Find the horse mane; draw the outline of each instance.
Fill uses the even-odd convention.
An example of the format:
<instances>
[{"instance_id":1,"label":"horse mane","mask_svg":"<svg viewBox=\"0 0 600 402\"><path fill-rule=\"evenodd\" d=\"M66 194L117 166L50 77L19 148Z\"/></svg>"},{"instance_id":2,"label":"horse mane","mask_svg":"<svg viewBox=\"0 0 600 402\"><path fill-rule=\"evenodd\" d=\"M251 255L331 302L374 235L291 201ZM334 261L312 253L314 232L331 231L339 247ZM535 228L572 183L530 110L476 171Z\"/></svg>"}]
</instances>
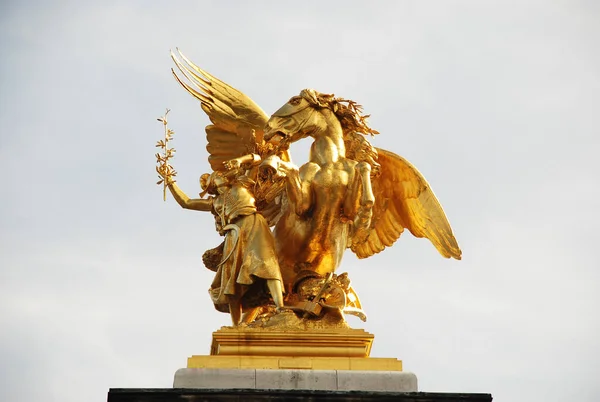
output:
<instances>
[{"instance_id":1,"label":"horse mane","mask_svg":"<svg viewBox=\"0 0 600 402\"><path fill-rule=\"evenodd\" d=\"M345 137L351 133L360 133L364 135L373 135L380 133L369 126L367 121L370 115L362 115L363 107L356 102L348 99L336 98L334 94L324 94L311 89L306 89L301 92L300 96L304 98L313 106L321 108L327 108L333 111L333 112L340 122Z\"/></svg>"},{"instance_id":2,"label":"horse mane","mask_svg":"<svg viewBox=\"0 0 600 402\"><path fill-rule=\"evenodd\" d=\"M338 119L342 128L347 157L358 162L367 162L372 168L372 176L379 176L381 166L378 162L378 152L367 139L365 135L372 135L379 134L379 132L371 128L368 124L367 120L370 115L362 115L363 110L361 105L354 101L341 98L337 98L332 94L324 94L311 89L306 89L300 92L300 96L307 100L313 107L330 109Z\"/></svg>"}]
</instances>

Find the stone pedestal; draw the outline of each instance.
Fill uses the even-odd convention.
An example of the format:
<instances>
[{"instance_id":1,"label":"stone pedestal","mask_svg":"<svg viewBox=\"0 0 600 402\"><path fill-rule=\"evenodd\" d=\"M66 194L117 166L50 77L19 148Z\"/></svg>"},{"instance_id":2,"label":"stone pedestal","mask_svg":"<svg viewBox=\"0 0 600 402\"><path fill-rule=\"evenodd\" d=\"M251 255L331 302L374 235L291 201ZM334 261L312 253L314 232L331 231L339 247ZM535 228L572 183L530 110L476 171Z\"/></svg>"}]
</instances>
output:
<instances>
[{"instance_id":1,"label":"stone pedestal","mask_svg":"<svg viewBox=\"0 0 600 402\"><path fill-rule=\"evenodd\" d=\"M222 402L245 401L332 401L373 402L378 401L421 402L490 402L493 398L488 394L457 394L417 392L417 379L414 374L402 371L402 362L394 358L370 358L373 335L364 331L345 328L314 329L303 331L296 328L288 330L274 329L230 328L226 327L214 332L210 355L196 355L189 358L187 367L176 371L173 389L110 389L107 402L199 402L209 401Z\"/></svg>"},{"instance_id":2,"label":"stone pedestal","mask_svg":"<svg viewBox=\"0 0 600 402\"><path fill-rule=\"evenodd\" d=\"M414 374L400 371L317 370L297 369L290 370L284 369L188 369L179 369L175 375L173 387L178 388L209 389L215 388L224 389L252 389L275 390L291 390L295 389L316 390L347 391L398 392L417 392L417 379Z\"/></svg>"},{"instance_id":3,"label":"stone pedestal","mask_svg":"<svg viewBox=\"0 0 600 402\"><path fill-rule=\"evenodd\" d=\"M305 389L309 390L417 392L417 379L414 374L402 372L402 362L394 358L373 358L369 357L374 336L364 330L341 328L305 331L297 330L273 330L225 327L213 333L211 352L208 356L196 355L189 358L187 368L178 370L174 380L174 388L210 389L259 389L282 390Z\"/></svg>"}]
</instances>

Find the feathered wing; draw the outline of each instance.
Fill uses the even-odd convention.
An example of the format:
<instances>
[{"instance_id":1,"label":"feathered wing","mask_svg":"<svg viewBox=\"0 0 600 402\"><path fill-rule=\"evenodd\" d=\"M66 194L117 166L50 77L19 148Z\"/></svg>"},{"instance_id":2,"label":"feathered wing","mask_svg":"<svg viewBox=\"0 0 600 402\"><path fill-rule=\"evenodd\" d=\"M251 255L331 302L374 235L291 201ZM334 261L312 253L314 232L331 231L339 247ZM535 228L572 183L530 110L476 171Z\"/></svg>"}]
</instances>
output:
<instances>
[{"instance_id":1,"label":"feathered wing","mask_svg":"<svg viewBox=\"0 0 600 402\"><path fill-rule=\"evenodd\" d=\"M225 169L222 162L251 153L258 153L258 145L263 144L263 130L269 118L263 110L246 95L213 76L190 61L177 49L182 61L171 51L171 56L183 77L178 76L176 72L172 69L173 74L176 79L191 95L200 100L202 109L206 113L213 124L207 126L206 130L208 143L207 148L209 155L208 159L212 169L216 171Z\"/></svg>"},{"instance_id":2,"label":"feathered wing","mask_svg":"<svg viewBox=\"0 0 600 402\"><path fill-rule=\"evenodd\" d=\"M201 107L213 124L206 126L208 159L212 169L216 171L222 171L226 169L222 162L252 153L265 157L269 149L263 141L264 129L269 118L259 106L246 95L213 76L190 61L177 49L178 54L182 61L171 51L171 56L183 78L172 69L172 73L178 82L193 96L201 102ZM274 186L266 190L266 196L257 193L257 207L271 225L275 224L281 215L281 210L285 202L284 186ZM277 154L284 160L290 160L288 150L282 150Z\"/></svg>"},{"instance_id":3,"label":"feathered wing","mask_svg":"<svg viewBox=\"0 0 600 402\"><path fill-rule=\"evenodd\" d=\"M359 258L366 258L392 245L400 236L406 227L416 237L429 239L443 257L461 259L461 252L445 214L439 202L425 179L413 165L403 158L391 152L377 148L379 162L381 166L381 173L379 177L373 179L372 184L375 200L370 230L365 240L357 244L352 244L351 248Z\"/></svg>"}]
</instances>

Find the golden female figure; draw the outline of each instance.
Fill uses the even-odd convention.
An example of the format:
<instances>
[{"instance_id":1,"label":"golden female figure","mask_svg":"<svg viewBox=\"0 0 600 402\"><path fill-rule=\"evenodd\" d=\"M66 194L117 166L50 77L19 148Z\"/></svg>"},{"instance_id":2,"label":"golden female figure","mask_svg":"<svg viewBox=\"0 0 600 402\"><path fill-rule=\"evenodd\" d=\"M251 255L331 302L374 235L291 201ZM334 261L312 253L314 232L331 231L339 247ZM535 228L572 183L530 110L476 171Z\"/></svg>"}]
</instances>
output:
<instances>
[{"instance_id":1,"label":"golden female figure","mask_svg":"<svg viewBox=\"0 0 600 402\"><path fill-rule=\"evenodd\" d=\"M174 198L183 208L201 211L210 211L215 216L217 227L225 237L222 256L209 292L216 309L222 312L230 312L234 326L241 322L242 311L255 307L256 300L260 298L265 281L276 307L283 308L282 283L278 262L274 249L274 239L265 218L257 212L254 196L251 191L252 181L243 175L237 177L221 172L213 172L204 183L203 190L212 195L205 199L190 199L173 181L169 181L168 186Z\"/></svg>"}]
</instances>

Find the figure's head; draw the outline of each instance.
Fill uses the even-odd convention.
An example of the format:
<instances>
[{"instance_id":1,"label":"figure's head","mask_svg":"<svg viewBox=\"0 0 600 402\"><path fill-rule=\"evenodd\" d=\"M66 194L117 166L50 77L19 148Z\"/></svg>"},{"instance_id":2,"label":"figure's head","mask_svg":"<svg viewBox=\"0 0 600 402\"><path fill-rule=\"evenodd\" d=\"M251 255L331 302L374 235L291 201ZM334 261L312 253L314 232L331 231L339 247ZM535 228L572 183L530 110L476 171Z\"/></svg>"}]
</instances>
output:
<instances>
[{"instance_id":1,"label":"figure's head","mask_svg":"<svg viewBox=\"0 0 600 402\"><path fill-rule=\"evenodd\" d=\"M210 174L205 173L200 176L200 185L203 191L199 194L202 198L207 194L215 195L223 193L229 185L229 181L225 173L220 171L216 171Z\"/></svg>"},{"instance_id":2,"label":"figure's head","mask_svg":"<svg viewBox=\"0 0 600 402\"><path fill-rule=\"evenodd\" d=\"M209 187L210 174L208 173L204 173L200 176L199 180L202 191L200 194L201 197L203 197L208 193Z\"/></svg>"}]
</instances>

